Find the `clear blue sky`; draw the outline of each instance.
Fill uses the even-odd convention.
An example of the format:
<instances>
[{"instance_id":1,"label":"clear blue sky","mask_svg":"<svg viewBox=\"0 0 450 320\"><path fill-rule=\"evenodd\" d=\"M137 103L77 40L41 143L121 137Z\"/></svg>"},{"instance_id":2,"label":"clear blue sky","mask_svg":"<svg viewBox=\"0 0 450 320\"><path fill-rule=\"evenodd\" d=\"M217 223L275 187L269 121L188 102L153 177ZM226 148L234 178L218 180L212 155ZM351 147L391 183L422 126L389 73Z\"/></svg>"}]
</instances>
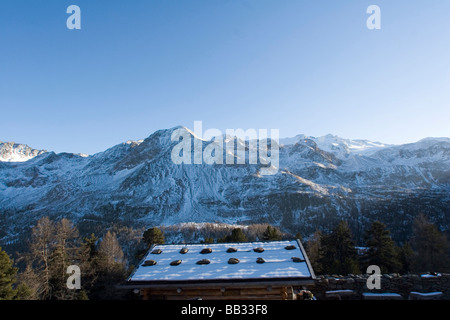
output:
<instances>
[{"instance_id":1,"label":"clear blue sky","mask_svg":"<svg viewBox=\"0 0 450 320\"><path fill-rule=\"evenodd\" d=\"M307 0L104 0L1 0L0 8L0 140L25 143L34 148L56 151L93 154L130 139L145 138L158 129L182 125L192 128L195 120L203 120L203 128L234 129L279 129L281 138L301 133L316 136L332 133L346 138L358 138L397 144L416 141L425 137L450 137L450 0L389 0L331 0L327 1ZM66 29L67 7L73 3L81 7L81 30ZM381 30L368 30L366 9L371 3L381 7Z\"/></svg>"}]
</instances>

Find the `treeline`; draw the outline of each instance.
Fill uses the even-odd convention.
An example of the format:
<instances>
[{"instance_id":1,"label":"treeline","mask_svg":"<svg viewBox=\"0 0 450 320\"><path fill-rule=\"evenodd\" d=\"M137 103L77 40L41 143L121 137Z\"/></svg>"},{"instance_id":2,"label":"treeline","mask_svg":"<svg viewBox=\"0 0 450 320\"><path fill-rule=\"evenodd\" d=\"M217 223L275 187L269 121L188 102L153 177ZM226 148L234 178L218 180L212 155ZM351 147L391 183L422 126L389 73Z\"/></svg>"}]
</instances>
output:
<instances>
[{"instance_id":1,"label":"treeline","mask_svg":"<svg viewBox=\"0 0 450 320\"><path fill-rule=\"evenodd\" d=\"M444 233L440 232L436 226L428 221L424 215L419 215L415 220L413 226L413 233L411 239L400 246L393 241L385 224L378 221L373 222L370 227L365 233L365 247L356 247L352 234L347 222L342 221L327 235L317 230L305 244L305 249L316 274L337 274L341 275L366 273L368 265L376 265L380 267L382 273L401 273L450 272L450 247L449 242Z\"/></svg>"},{"instance_id":2,"label":"treeline","mask_svg":"<svg viewBox=\"0 0 450 320\"><path fill-rule=\"evenodd\" d=\"M265 234L268 228L271 230L273 229L277 233L277 237L285 239L291 238L295 236L283 232L277 227L272 226L266 223L254 224L243 226L238 226L226 224L214 223L207 223L197 224L194 223L190 224L186 224L166 226L159 227L164 234L168 242L173 243L180 243L184 242L189 243L204 242L206 243L219 242L230 236L234 229L240 229L245 236L246 241L254 241L263 240L268 237Z\"/></svg>"},{"instance_id":3,"label":"treeline","mask_svg":"<svg viewBox=\"0 0 450 320\"><path fill-rule=\"evenodd\" d=\"M450 272L449 253L450 246L447 237L421 214L415 221L411 241L398 246L392 239L389 231L383 223L377 221L365 232L365 247L357 247L347 222L342 221L329 233L316 232L304 241L300 233L294 235L283 233L279 228L266 224L258 224L246 226L234 226L214 224L191 225L135 229L122 226L114 226L99 235L80 236L78 228L69 220L65 218L55 221L43 216L32 229L25 252L17 253L14 261L0 247L0 299L130 299L129 292L118 290L117 286L126 279L153 244L201 242L207 243L222 242L268 241L297 238L301 239L316 274L358 274L365 273L368 265L378 265L383 273L440 272ZM67 286L68 273L66 268L72 265L79 266L81 273L81 290L70 290Z\"/></svg>"},{"instance_id":4,"label":"treeline","mask_svg":"<svg viewBox=\"0 0 450 320\"><path fill-rule=\"evenodd\" d=\"M100 238L93 234L88 237L80 237L77 227L69 220L64 218L58 221L53 221L46 217L42 217L32 229L28 244L28 251L21 253L17 253L16 264L21 266L20 270L15 266L10 258L4 251L0 251L0 299L48 300L97 299L111 299L122 298L115 286L126 278L128 264L122 247L119 243L117 233L109 230ZM67 279L71 276L67 272L67 268L72 265L76 265L81 271L82 288L78 290L70 290L67 286Z\"/></svg>"},{"instance_id":5,"label":"treeline","mask_svg":"<svg viewBox=\"0 0 450 320\"><path fill-rule=\"evenodd\" d=\"M181 228L177 226L171 226L164 230L171 233L175 231L184 236L190 235L203 236L203 242L209 243L218 242L241 242L261 240L265 241L297 238L301 241L316 274L361 274L366 273L367 267L371 265L376 265L380 267L382 273L401 273L450 272L450 245L446 235L442 232L421 213L414 221L412 235L409 241L399 245L394 242L386 225L378 221L373 222L364 235L364 246L357 246L350 227L346 221L342 221L330 232L325 234L318 230L304 241L300 232L295 235L282 233L279 228L265 224L259 224L242 227L225 228L215 224L208 224L200 230L194 226ZM152 228L152 235L146 240L150 243L164 243L164 232L156 228ZM212 235L216 235L215 239Z\"/></svg>"},{"instance_id":6,"label":"treeline","mask_svg":"<svg viewBox=\"0 0 450 320\"><path fill-rule=\"evenodd\" d=\"M207 223L200 228L191 226L184 226L180 228L180 226L160 227L162 228L155 227L151 228L144 232L144 241L147 245L157 243L162 244L166 243L166 235L173 240L173 234L174 232L182 235L182 239L176 242L181 243L193 243L197 242L204 243L212 243L262 241L267 241L280 240L294 237L294 236L284 233L277 227L272 226L268 224L256 224L247 226L237 227L229 225L222 225Z\"/></svg>"},{"instance_id":7,"label":"treeline","mask_svg":"<svg viewBox=\"0 0 450 320\"><path fill-rule=\"evenodd\" d=\"M81 236L77 227L69 220L65 218L55 221L47 217L42 217L31 230L25 252L16 252L14 262L6 252L0 249L0 299L47 300L89 299L125 299L130 298L128 291L122 291L117 288L128 277L151 246L157 243L165 243L164 230L169 234L177 229L168 227L164 228L153 227L148 229L135 229L121 225L114 225L108 230L99 236L92 233L88 236ZM207 224L195 229L206 237L200 237L200 242L249 241L247 237L268 240L281 239L282 235L278 228L267 225L259 224L246 228L246 235L238 228L231 229L228 225ZM67 287L67 281L71 274L67 273L68 267L73 265L77 266L81 273L81 290L72 290ZM188 227L182 229L187 240L200 235Z\"/></svg>"}]
</instances>

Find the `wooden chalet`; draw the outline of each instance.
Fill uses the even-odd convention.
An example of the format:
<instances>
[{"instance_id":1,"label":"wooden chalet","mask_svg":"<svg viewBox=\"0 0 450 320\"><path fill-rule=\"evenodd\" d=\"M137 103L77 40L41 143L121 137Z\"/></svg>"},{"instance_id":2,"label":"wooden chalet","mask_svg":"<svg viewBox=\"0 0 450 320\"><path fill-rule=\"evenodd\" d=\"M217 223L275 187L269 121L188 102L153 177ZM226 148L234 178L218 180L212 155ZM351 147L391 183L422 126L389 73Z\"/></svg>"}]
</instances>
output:
<instances>
[{"instance_id":1,"label":"wooden chalet","mask_svg":"<svg viewBox=\"0 0 450 320\"><path fill-rule=\"evenodd\" d=\"M208 300L250 300L254 299L263 300L288 300L297 298L295 292L304 286L312 284L315 276L303 247L299 240L287 241L203 244L155 245L149 251L135 271L127 281L126 287L131 288L140 293L141 299L152 300Z\"/></svg>"}]
</instances>

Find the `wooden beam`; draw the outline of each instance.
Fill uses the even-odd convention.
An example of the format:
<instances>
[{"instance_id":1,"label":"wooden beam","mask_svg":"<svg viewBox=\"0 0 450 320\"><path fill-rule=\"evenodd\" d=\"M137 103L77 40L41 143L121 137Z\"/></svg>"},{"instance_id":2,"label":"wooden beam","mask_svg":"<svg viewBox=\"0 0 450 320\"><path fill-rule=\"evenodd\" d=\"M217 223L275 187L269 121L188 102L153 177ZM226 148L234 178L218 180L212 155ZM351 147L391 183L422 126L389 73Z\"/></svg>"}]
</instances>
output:
<instances>
[{"instance_id":1,"label":"wooden beam","mask_svg":"<svg viewBox=\"0 0 450 320\"><path fill-rule=\"evenodd\" d=\"M238 287L240 288L245 287L268 286L297 286L314 285L314 280L310 278L306 278L304 279L289 279L277 280L247 281L228 281L208 282L204 282L200 281L189 283L177 283L176 281L172 281L159 283L155 282L151 283L141 282L128 282L126 285L116 286L121 289L148 288L160 288L164 289L169 288L194 288L229 287Z\"/></svg>"},{"instance_id":2,"label":"wooden beam","mask_svg":"<svg viewBox=\"0 0 450 320\"><path fill-rule=\"evenodd\" d=\"M198 289L194 288L177 290L176 288L160 289L141 289L141 295L144 300L161 297L165 297L167 299L177 299L181 300L199 297L203 299L224 300L243 300L254 299L287 300L294 300L294 295L292 286L280 286L272 287L269 291L267 287L259 286L261 287L245 288L230 288L222 287Z\"/></svg>"}]
</instances>

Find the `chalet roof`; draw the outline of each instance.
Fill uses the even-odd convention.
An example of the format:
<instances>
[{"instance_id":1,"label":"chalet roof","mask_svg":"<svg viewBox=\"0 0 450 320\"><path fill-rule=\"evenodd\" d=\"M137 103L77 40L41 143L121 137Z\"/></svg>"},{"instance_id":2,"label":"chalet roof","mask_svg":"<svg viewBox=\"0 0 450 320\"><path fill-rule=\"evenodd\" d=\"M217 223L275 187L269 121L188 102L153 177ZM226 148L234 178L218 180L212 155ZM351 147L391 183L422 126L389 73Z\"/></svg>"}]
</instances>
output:
<instances>
[{"instance_id":1,"label":"chalet roof","mask_svg":"<svg viewBox=\"0 0 450 320\"><path fill-rule=\"evenodd\" d=\"M129 283L165 283L169 282L174 283L190 281L244 281L248 280L307 279L314 279L314 273L310 265L300 241L292 241L278 241L234 243L200 244L157 245L152 247L135 271L128 280Z\"/></svg>"}]
</instances>

